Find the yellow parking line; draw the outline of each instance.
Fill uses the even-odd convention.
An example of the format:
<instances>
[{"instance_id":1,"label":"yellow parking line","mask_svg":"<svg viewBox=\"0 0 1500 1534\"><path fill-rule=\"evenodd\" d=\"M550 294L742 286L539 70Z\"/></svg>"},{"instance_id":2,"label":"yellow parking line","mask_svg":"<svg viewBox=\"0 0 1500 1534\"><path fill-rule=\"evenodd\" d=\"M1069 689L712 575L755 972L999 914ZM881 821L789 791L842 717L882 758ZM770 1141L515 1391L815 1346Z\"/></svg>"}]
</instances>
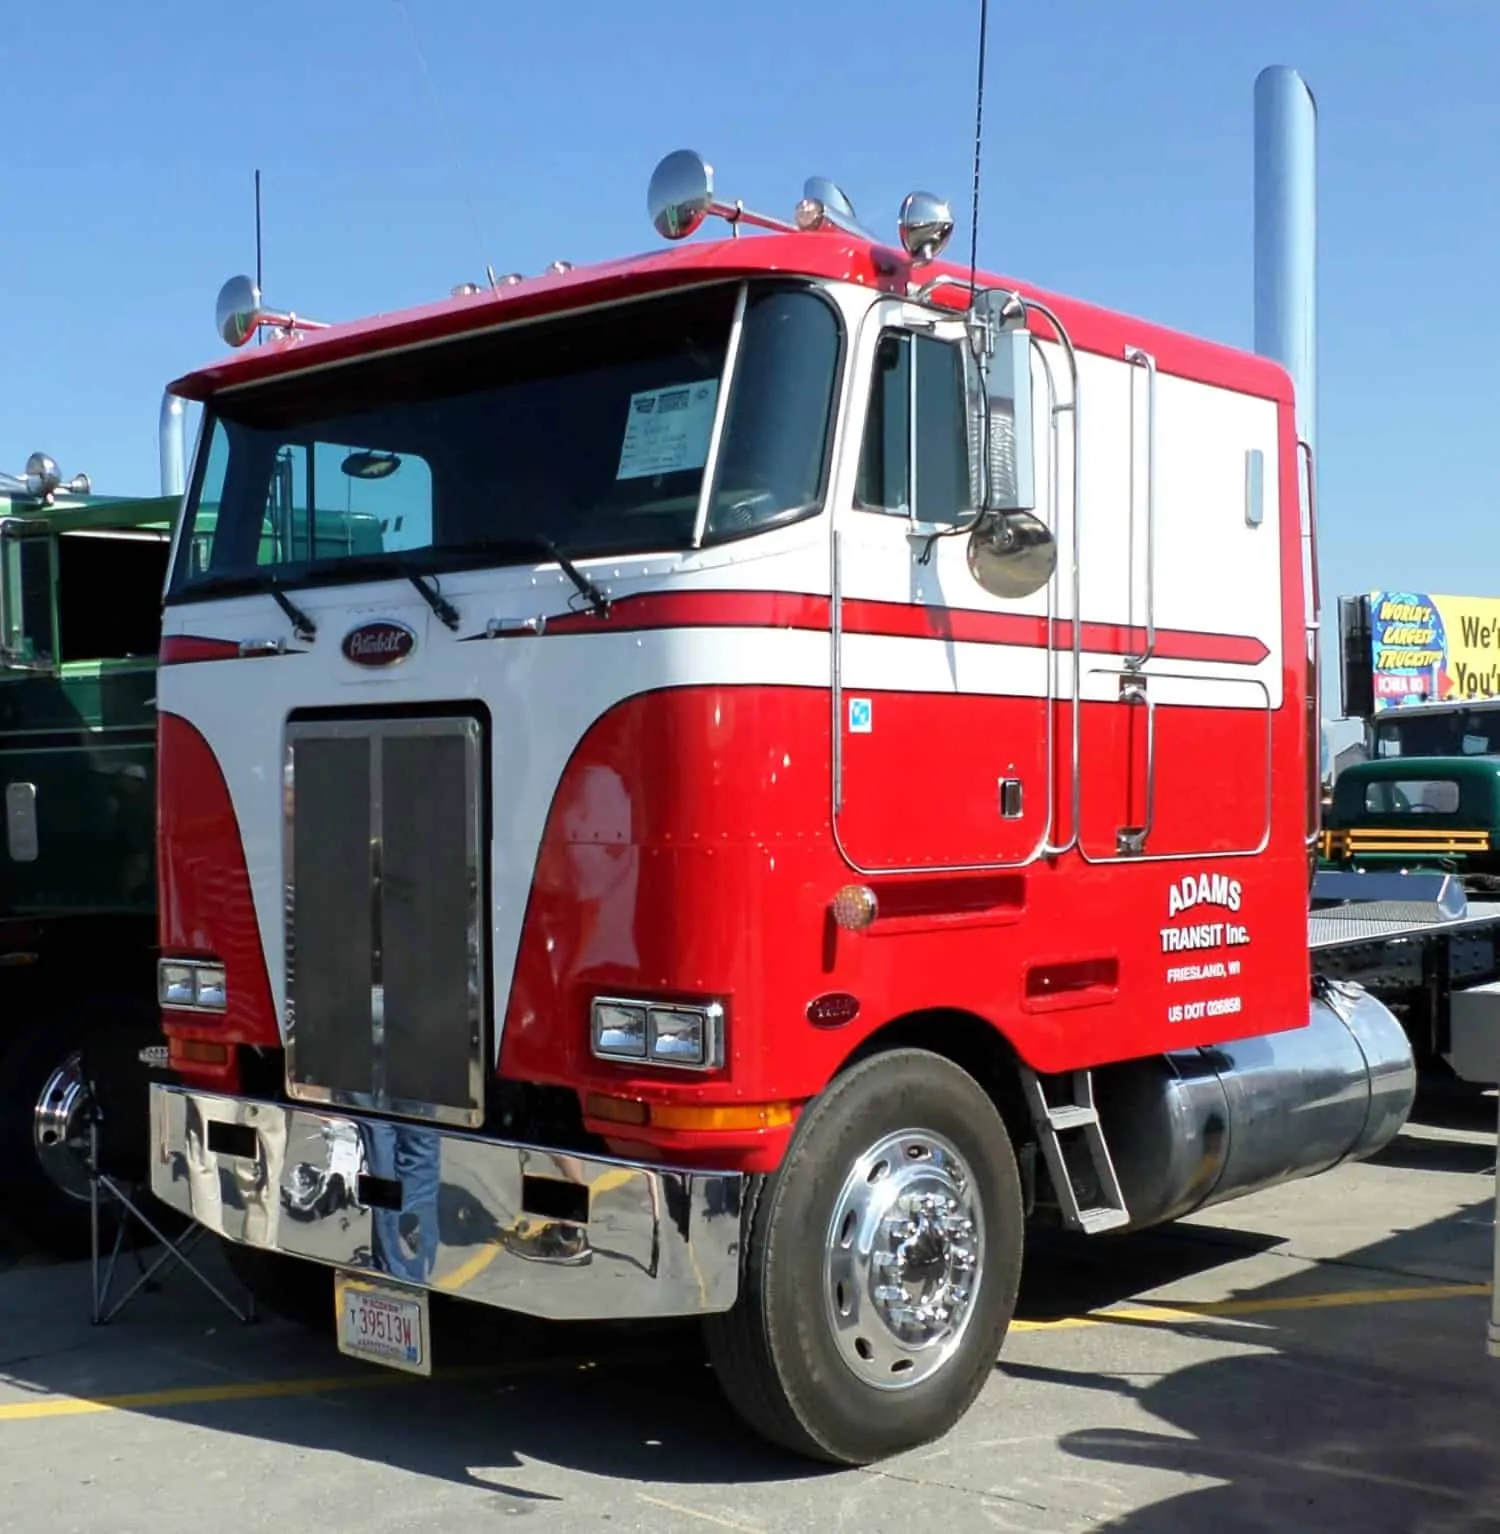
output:
<instances>
[{"instance_id":1,"label":"yellow parking line","mask_svg":"<svg viewBox=\"0 0 1500 1534\"><path fill-rule=\"evenodd\" d=\"M93 1398L65 1397L0 1405L0 1422L32 1420L125 1410L135 1410L288 1397L411 1383L415 1377L392 1371L389 1375L355 1375L297 1379L257 1381L171 1389Z\"/></svg>"},{"instance_id":2,"label":"yellow parking line","mask_svg":"<svg viewBox=\"0 0 1500 1534\"><path fill-rule=\"evenodd\" d=\"M1200 1318L1228 1317L1482 1296L1492 1292L1489 1283L1439 1284L1401 1288L1371 1289L1271 1298L1200 1302L1168 1302L1147 1306L1112 1308L1083 1315L1043 1321L1021 1319L1011 1323L1011 1332L1035 1332L1114 1324L1173 1323Z\"/></svg>"},{"instance_id":3,"label":"yellow parking line","mask_svg":"<svg viewBox=\"0 0 1500 1534\"><path fill-rule=\"evenodd\" d=\"M423 1377L399 1371L374 1369L367 1373L274 1380L255 1380L94 1397L59 1397L0 1404L0 1423L58 1418L118 1411L136 1411L305 1396L419 1383ZM1477 1297L1491 1293L1488 1283L1456 1283L1227 1301L1179 1302L1101 1310L1084 1315L1045 1321L1018 1319L1010 1324L1012 1333L1042 1332L1114 1324L1171 1324L1198 1319ZM501 1366L443 1369L438 1377L442 1383L468 1379L503 1380L597 1369L601 1360L577 1358L530 1360ZM617 1355L601 1361L607 1367L659 1367L663 1357L659 1351Z\"/></svg>"},{"instance_id":4,"label":"yellow parking line","mask_svg":"<svg viewBox=\"0 0 1500 1534\"><path fill-rule=\"evenodd\" d=\"M374 1388L408 1386L424 1382L424 1377L409 1372L373 1367L372 1372L320 1377L248 1381L93 1397L64 1397L0 1404L0 1423L122 1411L143 1410L305 1396ZM585 1372L599 1368L599 1360L583 1357L560 1359L541 1359L494 1366L472 1366L441 1370L440 1382L473 1381L504 1382L535 1375L561 1375L572 1371ZM612 1367L660 1366L660 1351L635 1355L619 1355L605 1361Z\"/></svg>"}]
</instances>

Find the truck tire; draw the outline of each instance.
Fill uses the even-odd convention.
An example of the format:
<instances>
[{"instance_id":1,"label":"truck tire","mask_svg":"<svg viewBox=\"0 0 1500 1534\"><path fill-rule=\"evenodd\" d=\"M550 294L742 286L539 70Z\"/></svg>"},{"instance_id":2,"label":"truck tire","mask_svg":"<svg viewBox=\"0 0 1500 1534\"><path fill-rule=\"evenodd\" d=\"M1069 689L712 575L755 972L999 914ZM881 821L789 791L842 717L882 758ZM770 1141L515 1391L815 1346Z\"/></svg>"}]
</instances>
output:
<instances>
[{"instance_id":1,"label":"truck tire","mask_svg":"<svg viewBox=\"0 0 1500 1534\"><path fill-rule=\"evenodd\" d=\"M804 1112L780 1170L753 1183L744 1216L740 1292L734 1308L704 1324L708 1353L723 1392L738 1414L760 1435L801 1456L843 1465L867 1464L941 1437L963 1417L991 1375L1013 1314L1022 1258L1024 1211L1016 1161L1003 1119L976 1080L944 1058L922 1050L903 1049L868 1058L841 1076Z\"/></svg>"},{"instance_id":2,"label":"truck tire","mask_svg":"<svg viewBox=\"0 0 1500 1534\"><path fill-rule=\"evenodd\" d=\"M111 1080L100 1088L104 1112L138 1119L138 1125L113 1124L107 1133L139 1137L143 1165L148 1148L147 1073L134 1057L141 1047L161 1040L155 1005L135 995L93 994L70 1002L13 1028L0 1057L0 1217L27 1241L53 1257L86 1257L90 1248L90 1222L85 1154L87 1129L80 1112L80 1052L89 1048L108 1060ZM106 1247L113 1241L117 1225L115 1208L105 1199L100 1208L100 1242ZM144 1194L143 1201L153 1219L164 1217L164 1208Z\"/></svg>"}]
</instances>

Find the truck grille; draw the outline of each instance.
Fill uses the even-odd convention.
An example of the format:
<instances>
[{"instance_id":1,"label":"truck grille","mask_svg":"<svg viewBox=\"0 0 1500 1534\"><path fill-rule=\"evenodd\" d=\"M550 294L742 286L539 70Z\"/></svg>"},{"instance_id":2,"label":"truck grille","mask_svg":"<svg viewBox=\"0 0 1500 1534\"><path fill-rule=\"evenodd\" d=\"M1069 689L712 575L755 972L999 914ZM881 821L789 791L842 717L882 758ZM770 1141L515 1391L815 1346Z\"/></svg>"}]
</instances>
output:
<instances>
[{"instance_id":1,"label":"truck grille","mask_svg":"<svg viewBox=\"0 0 1500 1534\"><path fill-rule=\"evenodd\" d=\"M287 1086L293 1099L361 1107L452 1123L478 1125L484 1116L481 805L482 736L477 720L454 718L296 721L287 726L284 836Z\"/></svg>"}]
</instances>

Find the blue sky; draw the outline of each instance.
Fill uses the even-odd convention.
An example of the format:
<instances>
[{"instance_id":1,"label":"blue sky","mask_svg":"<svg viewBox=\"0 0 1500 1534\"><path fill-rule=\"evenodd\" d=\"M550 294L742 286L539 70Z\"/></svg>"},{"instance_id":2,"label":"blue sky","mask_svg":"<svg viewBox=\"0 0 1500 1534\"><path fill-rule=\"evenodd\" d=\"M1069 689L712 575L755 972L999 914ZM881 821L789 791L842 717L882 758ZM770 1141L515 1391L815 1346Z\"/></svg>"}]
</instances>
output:
<instances>
[{"instance_id":1,"label":"blue sky","mask_svg":"<svg viewBox=\"0 0 1500 1534\"><path fill-rule=\"evenodd\" d=\"M716 164L721 192L787 215L809 173L838 179L868 224L891 230L902 195L919 185L952 197L967 248L977 0L758 0L755 5L597 0L525 7L498 0L260 0L252 7L179 0L51 0L8 7L0 39L7 103L0 159L0 466L13 471L38 447L109 494L157 490L156 414L165 382L222 351L211 320L223 278L254 266L252 170L264 172L267 301L330 320L430 300L484 270L536 272L557 256L580 262L653 246L643 192L657 157L688 144ZM1491 445L1500 397L1494 249L1500 230L1500 7L1491 0L1072 0L992 0L981 255L992 269L1246 347L1252 340L1252 89L1261 66L1290 63L1312 84L1320 107L1319 452L1325 597L1380 586L1500 594ZM440 110L412 46L419 36Z\"/></svg>"}]
</instances>

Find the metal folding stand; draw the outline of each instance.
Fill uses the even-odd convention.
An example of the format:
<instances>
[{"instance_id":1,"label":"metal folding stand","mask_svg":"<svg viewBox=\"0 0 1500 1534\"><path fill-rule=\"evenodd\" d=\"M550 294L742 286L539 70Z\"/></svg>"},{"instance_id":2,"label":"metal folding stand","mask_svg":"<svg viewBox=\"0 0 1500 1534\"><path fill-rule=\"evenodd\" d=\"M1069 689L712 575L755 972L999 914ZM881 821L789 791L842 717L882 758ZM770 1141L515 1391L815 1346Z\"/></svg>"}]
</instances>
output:
<instances>
[{"instance_id":1,"label":"metal folding stand","mask_svg":"<svg viewBox=\"0 0 1500 1534\"><path fill-rule=\"evenodd\" d=\"M134 1296L149 1286L157 1273L180 1263L238 1320L249 1325L257 1319L253 1295L242 1308L229 1298L189 1255L206 1233L205 1227L195 1224L174 1241L141 1207L142 1182L138 1176L114 1175L103 1166L102 1112L92 1081L86 1072L83 1090L86 1095L82 1108L88 1123L87 1169L90 1188L92 1324L104 1325L114 1318ZM148 1265L136 1244L131 1247L139 1272L131 1286L111 1304L109 1299L118 1261L133 1223L150 1234L162 1249ZM105 1200L117 1206L119 1216L111 1249L101 1278L100 1213Z\"/></svg>"}]
</instances>

